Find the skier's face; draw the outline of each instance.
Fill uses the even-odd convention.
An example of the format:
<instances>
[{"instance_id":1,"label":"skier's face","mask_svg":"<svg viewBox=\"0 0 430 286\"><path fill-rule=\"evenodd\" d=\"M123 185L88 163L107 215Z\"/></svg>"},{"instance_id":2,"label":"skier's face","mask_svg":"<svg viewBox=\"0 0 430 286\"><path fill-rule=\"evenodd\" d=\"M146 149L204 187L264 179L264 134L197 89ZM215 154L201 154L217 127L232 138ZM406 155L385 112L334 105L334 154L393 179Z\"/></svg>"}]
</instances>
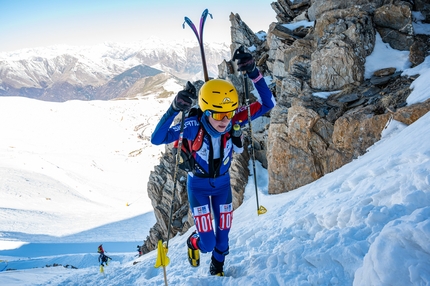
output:
<instances>
[{"instance_id":1,"label":"skier's face","mask_svg":"<svg viewBox=\"0 0 430 286\"><path fill-rule=\"evenodd\" d=\"M210 116L209 117L209 122L212 126L216 130L219 132L224 132L229 124L231 120L232 119L228 119L226 115L221 121L216 120Z\"/></svg>"}]
</instances>

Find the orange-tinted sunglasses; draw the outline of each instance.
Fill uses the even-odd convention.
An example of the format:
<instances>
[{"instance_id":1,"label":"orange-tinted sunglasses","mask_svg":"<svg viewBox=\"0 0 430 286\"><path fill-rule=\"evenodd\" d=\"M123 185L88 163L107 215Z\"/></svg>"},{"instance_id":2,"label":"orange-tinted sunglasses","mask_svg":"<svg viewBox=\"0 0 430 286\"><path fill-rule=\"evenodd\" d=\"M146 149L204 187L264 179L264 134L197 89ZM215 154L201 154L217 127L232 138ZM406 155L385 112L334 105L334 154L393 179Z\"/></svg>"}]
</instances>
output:
<instances>
[{"instance_id":1,"label":"orange-tinted sunglasses","mask_svg":"<svg viewBox=\"0 0 430 286\"><path fill-rule=\"evenodd\" d=\"M236 112L236 110L225 112L215 112L207 110L207 111L213 119L218 120L216 121L221 121L225 118L223 117L227 117L227 119L232 119L234 116Z\"/></svg>"}]
</instances>

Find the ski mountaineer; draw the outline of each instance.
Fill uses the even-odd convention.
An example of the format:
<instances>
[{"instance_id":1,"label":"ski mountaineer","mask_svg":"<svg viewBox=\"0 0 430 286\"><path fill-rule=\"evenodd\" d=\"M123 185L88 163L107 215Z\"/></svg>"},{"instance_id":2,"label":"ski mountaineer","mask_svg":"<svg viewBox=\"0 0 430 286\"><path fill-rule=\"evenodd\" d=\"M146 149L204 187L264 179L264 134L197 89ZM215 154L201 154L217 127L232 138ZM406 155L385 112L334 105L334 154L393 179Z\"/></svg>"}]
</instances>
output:
<instances>
[{"instance_id":1,"label":"ski mountaineer","mask_svg":"<svg viewBox=\"0 0 430 286\"><path fill-rule=\"evenodd\" d=\"M105 255L105 252L102 245L103 244L99 245L97 253L98 252L100 254L98 258L98 262L102 264L100 264L101 273L104 265L105 262L106 266L108 265L108 261L112 259L109 256Z\"/></svg>"},{"instance_id":2,"label":"ski mountaineer","mask_svg":"<svg viewBox=\"0 0 430 286\"><path fill-rule=\"evenodd\" d=\"M183 138L193 141L201 141L198 150L192 150L194 162L192 171L188 172L187 190L189 203L197 230L187 240L189 260L192 266L199 266L199 250L203 253L212 252L210 271L211 275L224 276L223 268L225 257L229 252L228 236L232 223L233 209L229 170L233 151L242 152L241 140L234 140L232 136L234 123L242 126L248 122L247 106L240 107L238 94L234 86L228 81L221 79L210 79L201 87L198 98L199 115L189 116L184 121ZM172 143L180 137L180 124L170 127L178 113L190 111L192 99L196 99L196 91L193 85L190 89L180 91L165 114L157 125L151 137L151 142L156 145ZM252 120L256 119L275 107L275 100L263 77L257 68L252 55L243 51L235 51L238 56L238 70L246 73L253 82L261 98L249 106ZM211 217L212 208L215 225L215 230L212 224Z\"/></svg>"},{"instance_id":3,"label":"ski mountaineer","mask_svg":"<svg viewBox=\"0 0 430 286\"><path fill-rule=\"evenodd\" d=\"M138 257L142 256L142 249L140 245L137 245Z\"/></svg>"}]
</instances>

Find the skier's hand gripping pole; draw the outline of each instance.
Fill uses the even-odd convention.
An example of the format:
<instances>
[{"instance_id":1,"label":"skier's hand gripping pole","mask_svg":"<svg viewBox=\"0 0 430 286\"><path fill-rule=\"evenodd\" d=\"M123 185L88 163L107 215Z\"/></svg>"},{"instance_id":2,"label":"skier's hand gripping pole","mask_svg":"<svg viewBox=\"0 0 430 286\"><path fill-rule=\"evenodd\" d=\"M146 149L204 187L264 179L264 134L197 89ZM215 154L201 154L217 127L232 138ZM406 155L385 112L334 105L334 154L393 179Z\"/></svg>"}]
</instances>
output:
<instances>
[{"instance_id":1,"label":"skier's hand gripping pole","mask_svg":"<svg viewBox=\"0 0 430 286\"><path fill-rule=\"evenodd\" d=\"M259 204L258 195L257 178L255 162L255 152L253 144L252 121L249 98L248 79L248 73L251 73L256 67L255 61L250 53L246 53L243 46L240 46L234 53L233 57L233 61L238 59L238 70L242 72L244 79L245 99L247 108L248 116L248 121L250 132L251 150L253 169L253 173L255 189L256 196L257 210L257 214L260 215L266 213L267 209L263 206Z\"/></svg>"},{"instance_id":2,"label":"skier's hand gripping pole","mask_svg":"<svg viewBox=\"0 0 430 286\"><path fill-rule=\"evenodd\" d=\"M172 195L169 218L167 234L167 239L164 243L162 240L158 240L157 259L154 267L158 268L158 267L162 266L163 268L165 285L167 286L167 280L166 267L170 261L167 256L168 250L168 245L170 237L174 203L176 194L177 177L178 171L178 166L180 159L180 151L182 147L182 143L184 128L185 115L191 107L192 100L197 98L196 93L196 88L188 81L184 90L179 92L174 100L174 104L177 108L178 111L182 111L181 117L179 138L178 141L178 151L176 155L176 160L174 172Z\"/></svg>"}]
</instances>

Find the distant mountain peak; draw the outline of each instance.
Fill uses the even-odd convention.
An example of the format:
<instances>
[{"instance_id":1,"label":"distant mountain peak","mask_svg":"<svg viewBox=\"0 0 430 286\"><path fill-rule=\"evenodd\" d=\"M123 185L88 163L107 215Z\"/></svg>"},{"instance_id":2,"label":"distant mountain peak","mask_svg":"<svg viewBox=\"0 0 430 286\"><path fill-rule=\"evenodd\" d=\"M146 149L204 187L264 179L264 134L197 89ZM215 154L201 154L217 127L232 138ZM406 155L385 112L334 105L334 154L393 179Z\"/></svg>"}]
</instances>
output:
<instances>
[{"instance_id":1,"label":"distant mountain peak","mask_svg":"<svg viewBox=\"0 0 430 286\"><path fill-rule=\"evenodd\" d=\"M126 88L132 87L132 82L125 83L117 80L119 76L127 76L135 82L142 78L156 75L160 72L164 72L185 80L198 77L202 71L200 52L197 41L166 41L155 37L151 37L146 40L129 43L123 43L107 42L92 46L76 46L58 45L0 53L0 96L22 96L51 101L62 101L74 99L86 100L91 99L109 99L114 98L119 94L128 94ZM205 45L205 51L209 75L216 78L218 71L217 65L225 59L231 58L228 44L218 43ZM158 73L150 69L158 69ZM134 78L137 74L141 78ZM115 83L120 85L114 88ZM142 70L146 69L147 73Z\"/></svg>"}]
</instances>

